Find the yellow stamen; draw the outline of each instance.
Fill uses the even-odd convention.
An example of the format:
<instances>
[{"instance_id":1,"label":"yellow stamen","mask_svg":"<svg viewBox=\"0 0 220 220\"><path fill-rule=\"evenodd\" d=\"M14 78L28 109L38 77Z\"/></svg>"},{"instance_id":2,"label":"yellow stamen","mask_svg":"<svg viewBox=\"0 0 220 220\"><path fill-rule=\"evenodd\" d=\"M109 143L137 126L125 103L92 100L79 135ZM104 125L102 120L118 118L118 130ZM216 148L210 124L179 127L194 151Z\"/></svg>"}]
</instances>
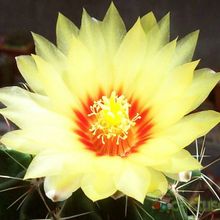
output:
<instances>
[{"instance_id":1,"label":"yellow stamen","mask_svg":"<svg viewBox=\"0 0 220 220\"><path fill-rule=\"evenodd\" d=\"M116 144L119 145L120 141L120 140L124 140L126 139L128 134L128 130L132 127L135 126L136 122L135 121L141 118L139 114L138 114L133 118L130 121L129 114L129 109L131 105L129 104L123 95L119 96L117 96L115 91L114 90L111 94L110 99L105 96L104 96L99 100L94 102L94 104L90 107L91 113L87 116L93 116L93 114L96 118L90 129L93 135L97 135L98 140L99 139L101 138L103 144L105 144L105 138L109 139L112 138L116 138Z\"/></svg>"}]
</instances>

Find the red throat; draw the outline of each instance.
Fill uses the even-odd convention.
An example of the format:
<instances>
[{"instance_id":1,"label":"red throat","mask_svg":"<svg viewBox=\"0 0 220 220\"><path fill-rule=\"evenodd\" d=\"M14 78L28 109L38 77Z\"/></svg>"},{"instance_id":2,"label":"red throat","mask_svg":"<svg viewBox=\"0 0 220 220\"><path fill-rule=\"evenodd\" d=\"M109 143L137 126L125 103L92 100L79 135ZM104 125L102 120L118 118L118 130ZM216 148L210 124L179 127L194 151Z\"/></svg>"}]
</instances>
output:
<instances>
[{"instance_id":1,"label":"red throat","mask_svg":"<svg viewBox=\"0 0 220 220\"><path fill-rule=\"evenodd\" d=\"M152 129L153 125L149 117L149 109L142 110L139 105L138 100L131 100L127 101L123 96L119 96L112 93L111 97L108 98L100 94L98 99L94 101L91 97L88 97L87 102L82 104L83 108L74 110L75 116L75 120L78 126L79 127L73 131L79 136L79 140L84 144L86 149L95 152L97 156L114 156L127 157L129 154L137 152L141 145L145 144L152 134ZM110 117L113 113L117 115L112 116L114 120ZM110 115L108 111L113 111ZM122 133L118 132L122 129ZM97 124L101 122L101 125Z\"/></svg>"}]
</instances>

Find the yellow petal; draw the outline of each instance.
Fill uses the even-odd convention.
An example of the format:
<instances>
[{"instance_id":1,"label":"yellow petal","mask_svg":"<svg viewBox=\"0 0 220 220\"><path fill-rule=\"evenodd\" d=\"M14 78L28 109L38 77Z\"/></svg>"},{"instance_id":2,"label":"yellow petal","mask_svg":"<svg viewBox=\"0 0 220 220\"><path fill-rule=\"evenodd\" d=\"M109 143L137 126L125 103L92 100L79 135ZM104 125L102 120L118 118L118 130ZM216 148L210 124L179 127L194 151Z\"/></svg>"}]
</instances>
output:
<instances>
[{"instance_id":1,"label":"yellow petal","mask_svg":"<svg viewBox=\"0 0 220 220\"><path fill-rule=\"evenodd\" d=\"M65 58L61 51L53 44L45 38L37 34L33 33L32 33L35 45L35 50L37 55L44 59L45 61L49 62L54 66L60 71L60 74L62 74L63 69L64 65L60 65L60 63L65 62Z\"/></svg>"},{"instance_id":2,"label":"yellow petal","mask_svg":"<svg viewBox=\"0 0 220 220\"><path fill-rule=\"evenodd\" d=\"M160 164L155 166L153 166L153 168L159 171L170 173L178 173L184 171L197 170L202 168L201 164L187 151L186 150L182 150L180 151L172 156L173 157L168 158L166 162Z\"/></svg>"},{"instance_id":3,"label":"yellow petal","mask_svg":"<svg viewBox=\"0 0 220 220\"><path fill-rule=\"evenodd\" d=\"M166 127L177 122L180 118L184 116L185 112L184 108L177 109L179 108L173 108L175 107L169 103L171 103L175 100L179 100L187 91L187 90L191 85L194 70L198 63L198 61L195 61L181 66L174 70L173 74L167 77L166 81L162 84L160 88L152 98L150 104L149 104L151 109L150 113L155 125L154 129L158 129Z\"/></svg>"},{"instance_id":4,"label":"yellow petal","mask_svg":"<svg viewBox=\"0 0 220 220\"><path fill-rule=\"evenodd\" d=\"M141 105L143 105L145 108L149 106L150 101L155 93L155 91L158 91L161 86L161 83L165 80L167 76L170 72L170 63L172 59L175 50L176 44L176 40L174 40L162 48L159 52L154 55L150 57L145 57L140 70L137 75L136 78L131 81L126 79L126 88L124 85L124 87L126 91L126 96L136 96ZM157 63L159 62L161 63L158 67ZM136 86L134 88L134 81ZM130 82L130 84L127 83Z\"/></svg>"},{"instance_id":5,"label":"yellow petal","mask_svg":"<svg viewBox=\"0 0 220 220\"><path fill-rule=\"evenodd\" d=\"M170 39L170 13L167 13L158 23L160 31L161 41L161 45L164 45L168 43Z\"/></svg>"},{"instance_id":6,"label":"yellow petal","mask_svg":"<svg viewBox=\"0 0 220 220\"><path fill-rule=\"evenodd\" d=\"M109 80L105 79L109 76L108 75L102 77L103 79L99 79L93 57L89 50L83 44L80 40L73 36L72 41L69 49L69 53L67 59L67 63L68 65L66 70L66 74L64 78L65 83L67 84L74 95L75 95L82 100L86 100L88 98L88 94L95 94L101 89L102 81L104 87L108 82L109 84ZM86 79L87 80L82 80L82 79Z\"/></svg>"},{"instance_id":7,"label":"yellow petal","mask_svg":"<svg viewBox=\"0 0 220 220\"><path fill-rule=\"evenodd\" d=\"M56 29L57 43L58 48L66 55L67 55L72 41L73 36L77 36L79 31L78 29L70 20L60 13L59 12L57 23Z\"/></svg>"},{"instance_id":8,"label":"yellow petal","mask_svg":"<svg viewBox=\"0 0 220 220\"><path fill-rule=\"evenodd\" d=\"M1 137L0 142L6 146L8 148L10 148L14 150L29 154L33 154L34 155L38 153L44 149L45 148L45 144L40 141L42 140L38 141L34 140L27 136L27 135L24 131L20 130L16 130L7 133Z\"/></svg>"},{"instance_id":9,"label":"yellow petal","mask_svg":"<svg viewBox=\"0 0 220 220\"><path fill-rule=\"evenodd\" d=\"M95 157L95 159L91 165L87 168L87 171L82 180L82 189L87 196L94 201L112 196L117 190L114 181L116 177L116 176L120 175L121 170L123 170L123 162L120 157L115 157L103 156L101 157Z\"/></svg>"},{"instance_id":10,"label":"yellow petal","mask_svg":"<svg viewBox=\"0 0 220 220\"><path fill-rule=\"evenodd\" d=\"M50 64L46 62L38 56L34 55L33 56L33 57L36 63L38 71L42 81L46 94L50 97L51 101L54 106L54 110L72 117L72 110L76 104L76 100L67 87L60 75L57 74L57 70L53 68Z\"/></svg>"},{"instance_id":11,"label":"yellow petal","mask_svg":"<svg viewBox=\"0 0 220 220\"><path fill-rule=\"evenodd\" d=\"M160 117L161 119L160 123L156 124L154 129L156 130L160 130L165 128L175 123L182 118L182 117L196 108L205 100L211 91L220 79L220 74L213 71L209 69L202 69L195 71L195 72L193 80L191 86L187 89L186 93L182 94L182 96L176 97L160 106L161 111L157 110L158 114L154 113L155 114L157 118L158 123Z\"/></svg>"},{"instance_id":12,"label":"yellow petal","mask_svg":"<svg viewBox=\"0 0 220 220\"><path fill-rule=\"evenodd\" d=\"M161 138L160 137L156 137L149 140L144 144L141 146L139 151L148 157L153 158L156 160L164 159L162 158L173 154L177 152L181 149L182 149L182 146L177 145L176 143L169 139L166 136ZM146 161L148 160L147 158Z\"/></svg>"},{"instance_id":13,"label":"yellow petal","mask_svg":"<svg viewBox=\"0 0 220 220\"><path fill-rule=\"evenodd\" d=\"M51 122L44 120L46 125L42 126L42 124L40 125L36 125L36 127L31 127L31 124L28 129L24 130L15 130L7 133L1 137L0 142L6 146L6 147L11 148L18 151L31 154L37 154L47 148L54 149L52 148L60 149L64 149L69 150L67 149L73 148L76 143L76 138L72 131L64 126L61 127L61 124L57 123L49 123ZM65 140L65 142L62 141Z\"/></svg>"},{"instance_id":14,"label":"yellow petal","mask_svg":"<svg viewBox=\"0 0 220 220\"><path fill-rule=\"evenodd\" d=\"M32 127L40 127L43 125L50 125L52 126L56 124L61 127L73 126L73 122L59 114L57 114L49 109L50 105L48 101L44 96L40 96L36 94L27 91L18 87L6 87L0 89L0 101L8 107L0 110L0 114L7 118L14 123L19 127L24 129L26 128L28 129Z\"/></svg>"},{"instance_id":15,"label":"yellow petal","mask_svg":"<svg viewBox=\"0 0 220 220\"><path fill-rule=\"evenodd\" d=\"M146 48L146 36L143 29L139 18L138 20L126 35L123 40L117 53L114 60L115 74L115 86L119 88L120 88L122 84L123 86L125 81L129 86L131 82L134 82L134 80L143 62Z\"/></svg>"},{"instance_id":16,"label":"yellow petal","mask_svg":"<svg viewBox=\"0 0 220 220\"><path fill-rule=\"evenodd\" d=\"M43 94L45 93L41 82L38 75L37 70L36 64L31 56L24 55L22 56L16 57L17 66L20 72L32 90L38 93Z\"/></svg>"},{"instance_id":17,"label":"yellow petal","mask_svg":"<svg viewBox=\"0 0 220 220\"><path fill-rule=\"evenodd\" d=\"M29 166L25 175L24 179L28 179L37 178L48 176L59 175L61 172L63 168L65 159L69 158L64 154L52 154L48 155L48 152L44 152L40 154L36 155Z\"/></svg>"},{"instance_id":18,"label":"yellow petal","mask_svg":"<svg viewBox=\"0 0 220 220\"><path fill-rule=\"evenodd\" d=\"M11 107L15 107L18 109L26 109L22 106L28 107L26 106L29 105L32 103L41 106L45 106L43 107L49 108L49 102L47 97L42 95L39 95L35 93L30 92L26 90L16 86L12 86L10 87L6 87L0 88L0 102L1 102L6 106Z\"/></svg>"},{"instance_id":19,"label":"yellow petal","mask_svg":"<svg viewBox=\"0 0 220 220\"><path fill-rule=\"evenodd\" d=\"M94 170L91 172L85 173L82 179L81 186L84 193L93 201L95 201L109 197L115 193L117 191L112 177L108 171L108 170L101 172L98 171L100 170Z\"/></svg>"},{"instance_id":20,"label":"yellow petal","mask_svg":"<svg viewBox=\"0 0 220 220\"><path fill-rule=\"evenodd\" d=\"M76 191L79 187L80 189L81 179L81 175L79 174L74 174L63 172L62 174L54 176L47 176L44 181L44 189L45 193L49 199L50 198L53 202L62 201L63 201L69 198L75 190Z\"/></svg>"},{"instance_id":21,"label":"yellow petal","mask_svg":"<svg viewBox=\"0 0 220 220\"><path fill-rule=\"evenodd\" d=\"M79 38L89 49L93 55L97 62L101 64L101 63L106 57L106 48L105 43L101 30L100 22L99 21L95 19L90 17L84 8L81 23L81 27L79 33Z\"/></svg>"},{"instance_id":22,"label":"yellow petal","mask_svg":"<svg viewBox=\"0 0 220 220\"><path fill-rule=\"evenodd\" d=\"M143 28L146 34L147 33L148 33L153 26L157 24L156 18L155 17L153 13L154 12L149 12L148 14L144 15L141 19L141 23Z\"/></svg>"},{"instance_id":23,"label":"yellow petal","mask_svg":"<svg viewBox=\"0 0 220 220\"><path fill-rule=\"evenodd\" d=\"M159 89L153 96L150 104L153 106L153 110L157 111L163 114L164 111L161 111L161 104L168 103L169 101L179 97L183 95L191 84L193 78L193 74L195 69L198 64L199 61L195 61L193 62L184 64L176 68L166 77L165 81L161 83L161 85ZM155 115L157 117L158 114L156 111ZM157 120L161 122L160 118Z\"/></svg>"},{"instance_id":24,"label":"yellow petal","mask_svg":"<svg viewBox=\"0 0 220 220\"><path fill-rule=\"evenodd\" d=\"M184 172L176 173L165 173L163 174L170 178L177 181L184 182L189 182L191 180L192 176L192 171L182 171Z\"/></svg>"},{"instance_id":25,"label":"yellow petal","mask_svg":"<svg viewBox=\"0 0 220 220\"><path fill-rule=\"evenodd\" d=\"M107 47L102 31L102 27L101 22L95 19L90 17L86 11L84 10L83 12L80 31L79 34L79 39L84 45L84 47L86 47L90 54L89 56L92 57L92 61L95 66L95 71L91 71L88 73L89 77L87 80L91 82L90 87L91 87L92 82L93 84L92 88L96 87L96 89L103 90L107 93L109 93L109 89L111 88L112 90L112 82L113 76L112 78L113 73L111 65L111 61L109 58ZM89 62L89 68L91 65L90 66L91 57L88 62ZM75 51L76 56L78 56L76 52ZM84 60L88 57L84 58L82 59Z\"/></svg>"},{"instance_id":26,"label":"yellow petal","mask_svg":"<svg viewBox=\"0 0 220 220\"><path fill-rule=\"evenodd\" d=\"M156 198L161 197L165 195L168 189L168 182L166 178L162 173L155 170L149 168L151 176L151 181L148 189L147 196L153 197Z\"/></svg>"},{"instance_id":27,"label":"yellow petal","mask_svg":"<svg viewBox=\"0 0 220 220\"><path fill-rule=\"evenodd\" d=\"M138 166L134 164L130 163L127 163L127 164L121 173L116 180L115 184L117 189L126 195L136 199L138 201L142 203L143 203L151 181L151 177L150 173L148 169L142 166Z\"/></svg>"},{"instance_id":28,"label":"yellow petal","mask_svg":"<svg viewBox=\"0 0 220 220\"><path fill-rule=\"evenodd\" d=\"M189 34L182 39L178 41L176 50L174 59L173 60L173 64L174 66L181 65L184 63L190 62L192 59L194 53L198 38L199 32L198 30Z\"/></svg>"},{"instance_id":29,"label":"yellow petal","mask_svg":"<svg viewBox=\"0 0 220 220\"><path fill-rule=\"evenodd\" d=\"M73 174L80 174L86 171L90 166L91 160L93 159L94 161L94 155L86 151L81 151L73 150L63 151L60 149L45 149L45 150L36 155L29 166L24 178L25 179L43 177L47 176L62 175L62 173L68 176L68 174L72 175Z\"/></svg>"},{"instance_id":30,"label":"yellow petal","mask_svg":"<svg viewBox=\"0 0 220 220\"><path fill-rule=\"evenodd\" d=\"M175 50L176 44L176 39L163 47L159 52L154 55L150 57L145 57L144 59L144 63L142 64L140 72L138 72L138 77L129 84L125 83L128 85L127 87L127 91L131 96L135 95L140 103L145 107L149 107L150 101L154 97L155 91L157 91L160 89L161 85L166 79L171 70L170 69L170 63L172 59ZM161 63L158 67L157 63L159 62ZM135 88L133 85L135 81Z\"/></svg>"},{"instance_id":31,"label":"yellow petal","mask_svg":"<svg viewBox=\"0 0 220 220\"><path fill-rule=\"evenodd\" d=\"M177 145L184 147L188 145L198 138L205 135L206 134L215 126L220 122L220 113L213 111L209 110L211 111L205 111L199 112L186 116L182 119L176 124L162 132L161 133L162 136L167 138L173 142Z\"/></svg>"},{"instance_id":32,"label":"yellow petal","mask_svg":"<svg viewBox=\"0 0 220 220\"><path fill-rule=\"evenodd\" d=\"M195 71L194 78L191 86L188 90L186 94L184 95L184 99L188 101L186 102L189 102L190 106L187 110L187 113L190 112L199 106L208 96L211 91L218 82L220 79L220 73L215 73L213 70L209 69L202 69Z\"/></svg>"},{"instance_id":33,"label":"yellow petal","mask_svg":"<svg viewBox=\"0 0 220 220\"><path fill-rule=\"evenodd\" d=\"M122 40L126 32L126 29L124 23L113 2L112 2L107 12L101 25L103 35L105 40L106 46L106 50L108 51L109 57L113 57L116 52L117 51Z\"/></svg>"},{"instance_id":34,"label":"yellow petal","mask_svg":"<svg viewBox=\"0 0 220 220\"><path fill-rule=\"evenodd\" d=\"M169 31L170 21L169 14L168 14L162 18L159 22L159 23L153 26L147 33L147 53L148 57L152 56L154 54L160 49L166 45L169 41Z\"/></svg>"}]
</instances>

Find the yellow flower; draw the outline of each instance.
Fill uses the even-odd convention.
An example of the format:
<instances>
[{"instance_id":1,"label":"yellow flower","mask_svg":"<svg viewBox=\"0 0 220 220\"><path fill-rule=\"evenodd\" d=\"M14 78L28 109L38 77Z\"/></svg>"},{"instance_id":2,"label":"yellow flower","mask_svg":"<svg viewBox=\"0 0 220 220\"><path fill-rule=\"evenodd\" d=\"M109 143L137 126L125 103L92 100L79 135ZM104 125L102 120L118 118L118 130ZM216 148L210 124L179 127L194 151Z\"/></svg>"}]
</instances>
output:
<instances>
[{"instance_id":1,"label":"yellow flower","mask_svg":"<svg viewBox=\"0 0 220 220\"><path fill-rule=\"evenodd\" d=\"M47 196L54 201L66 200L74 191L81 187L85 194L94 201L108 197L119 191L142 202L146 196L160 197L164 195L169 187L165 176L178 176L179 173L201 168L199 162L183 149L197 138L204 135L220 121L220 114L214 111L206 111L188 114L199 106L220 79L220 75L209 69L202 69L194 71L199 61L191 62L198 35L198 31L193 32L181 40L175 39L169 43L169 15L165 16L161 21L157 22L152 12L137 20L131 29L127 32L120 16L112 3L102 22L92 18L84 11L80 30L63 15L59 15L57 25L57 47L39 35L33 34L37 55L17 57L18 68L31 89L31 92L17 87L9 87L0 89L0 101L7 107L0 110L1 114L17 125L19 129L7 133L1 138L1 142L9 147L22 152L35 155L24 178L30 178L45 177L44 188Z\"/></svg>"}]
</instances>

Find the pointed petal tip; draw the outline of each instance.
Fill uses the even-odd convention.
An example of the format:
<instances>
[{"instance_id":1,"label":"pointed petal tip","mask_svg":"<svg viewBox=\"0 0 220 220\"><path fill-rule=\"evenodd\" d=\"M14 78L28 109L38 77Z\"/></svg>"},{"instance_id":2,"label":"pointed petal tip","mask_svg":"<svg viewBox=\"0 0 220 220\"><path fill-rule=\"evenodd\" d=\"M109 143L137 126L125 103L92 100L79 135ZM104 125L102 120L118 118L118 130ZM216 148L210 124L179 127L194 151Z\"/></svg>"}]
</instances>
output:
<instances>
[{"instance_id":1,"label":"pointed petal tip","mask_svg":"<svg viewBox=\"0 0 220 220\"><path fill-rule=\"evenodd\" d=\"M143 29L141 23L141 20L140 16L139 16L131 29L134 29L132 28L137 27ZM143 31L144 31L145 30L143 30Z\"/></svg>"},{"instance_id":2,"label":"pointed petal tip","mask_svg":"<svg viewBox=\"0 0 220 220\"><path fill-rule=\"evenodd\" d=\"M146 14L146 15L150 16L154 16L155 17L154 13L152 12L154 11L151 11Z\"/></svg>"},{"instance_id":3,"label":"pointed petal tip","mask_svg":"<svg viewBox=\"0 0 220 220\"><path fill-rule=\"evenodd\" d=\"M66 18L61 12L58 12L57 21L57 23L61 21Z\"/></svg>"},{"instance_id":4,"label":"pointed petal tip","mask_svg":"<svg viewBox=\"0 0 220 220\"><path fill-rule=\"evenodd\" d=\"M116 9L117 10L115 3L112 1L110 4L109 9L114 9L115 10Z\"/></svg>"},{"instance_id":5,"label":"pointed petal tip","mask_svg":"<svg viewBox=\"0 0 220 220\"><path fill-rule=\"evenodd\" d=\"M32 32L31 33L31 34L33 38L35 45L36 46L42 42L42 41L46 40L48 39L46 39L42 36L36 33Z\"/></svg>"},{"instance_id":6,"label":"pointed petal tip","mask_svg":"<svg viewBox=\"0 0 220 220\"><path fill-rule=\"evenodd\" d=\"M20 56L16 56L15 59L17 62L20 58Z\"/></svg>"},{"instance_id":7,"label":"pointed petal tip","mask_svg":"<svg viewBox=\"0 0 220 220\"><path fill-rule=\"evenodd\" d=\"M83 7L82 17L86 15L87 16L89 16L89 14L85 8Z\"/></svg>"},{"instance_id":8,"label":"pointed petal tip","mask_svg":"<svg viewBox=\"0 0 220 220\"><path fill-rule=\"evenodd\" d=\"M161 19L159 22L159 23L164 21L168 21L169 23L170 19L170 12L167 12Z\"/></svg>"},{"instance_id":9,"label":"pointed petal tip","mask_svg":"<svg viewBox=\"0 0 220 220\"><path fill-rule=\"evenodd\" d=\"M107 18L109 13L110 17L112 17L116 14L117 14L121 17L119 12L114 2L111 2L111 3L108 8L104 18L105 21L106 16Z\"/></svg>"},{"instance_id":10,"label":"pointed petal tip","mask_svg":"<svg viewBox=\"0 0 220 220\"><path fill-rule=\"evenodd\" d=\"M195 42L195 45L197 41L200 33L200 32L199 28L198 30L196 30L188 34L183 38L181 40L187 39L185 40L189 39L188 40L190 39L190 41Z\"/></svg>"},{"instance_id":11,"label":"pointed petal tip","mask_svg":"<svg viewBox=\"0 0 220 220\"><path fill-rule=\"evenodd\" d=\"M198 161L198 163L196 167L194 167L193 172L195 170L200 171L204 168L202 164Z\"/></svg>"},{"instance_id":12,"label":"pointed petal tip","mask_svg":"<svg viewBox=\"0 0 220 220\"><path fill-rule=\"evenodd\" d=\"M91 18L91 17L85 8L83 8L83 10L81 20L81 27L84 22L87 23L89 19L90 22Z\"/></svg>"},{"instance_id":13,"label":"pointed petal tip","mask_svg":"<svg viewBox=\"0 0 220 220\"><path fill-rule=\"evenodd\" d=\"M142 204L144 204L145 199L145 195L144 197L136 197L135 199Z\"/></svg>"},{"instance_id":14,"label":"pointed petal tip","mask_svg":"<svg viewBox=\"0 0 220 220\"><path fill-rule=\"evenodd\" d=\"M194 31L191 33L198 37L200 33L200 30L198 29Z\"/></svg>"},{"instance_id":15,"label":"pointed petal tip","mask_svg":"<svg viewBox=\"0 0 220 220\"><path fill-rule=\"evenodd\" d=\"M93 202L97 202L97 201L105 199L111 196L112 195L105 195L94 193L96 192L91 193L91 191L86 189L87 188L82 187L82 189L86 196ZM112 196L114 194L113 192Z\"/></svg>"},{"instance_id":16,"label":"pointed petal tip","mask_svg":"<svg viewBox=\"0 0 220 220\"><path fill-rule=\"evenodd\" d=\"M35 54L31 54L31 56L35 61L35 59L39 59L39 56Z\"/></svg>"},{"instance_id":17,"label":"pointed petal tip","mask_svg":"<svg viewBox=\"0 0 220 220\"><path fill-rule=\"evenodd\" d=\"M15 62L16 60L17 65L19 65L19 63L23 61L21 60L28 55L20 55L15 57Z\"/></svg>"},{"instance_id":18,"label":"pointed petal tip","mask_svg":"<svg viewBox=\"0 0 220 220\"><path fill-rule=\"evenodd\" d=\"M194 67L198 66L199 62L200 64L201 59L196 59L198 60L193 61L193 64L196 66Z\"/></svg>"},{"instance_id":19,"label":"pointed petal tip","mask_svg":"<svg viewBox=\"0 0 220 220\"><path fill-rule=\"evenodd\" d=\"M24 180L28 180L36 178L38 178L38 176L36 176L36 177L30 174L32 173L27 170L27 172L26 172L24 177L23 178Z\"/></svg>"},{"instance_id":20,"label":"pointed petal tip","mask_svg":"<svg viewBox=\"0 0 220 220\"><path fill-rule=\"evenodd\" d=\"M171 45L171 44L176 47L178 41L178 37L176 37L176 38L169 42L167 45Z\"/></svg>"},{"instance_id":21,"label":"pointed petal tip","mask_svg":"<svg viewBox=\"0 0 220 220\"><path fill-rule=\"evenodd\" d=\"M31 179L31 176L30 178L28 174L24 174L26 175L22 178L25 180Z\"/></svg>"},{"instance_id":22,"label":"pointed petal tip","mask_svg":"<svg viewBox=\"0 0 220 220\"><path fill-rule=\"evenodd\" d=\"M37 38L39 35L40 37L40 35L32 31L31 30L31 34L33 38Z\"/></svg>"},{"instance_id":23,"label":"pointed petal tip","mask_svg":"<svg viewBox=\"0 0 220 220\"><path fill-rule=\"evenodd\" d=\"M43 178L43 176L39 175L39 172L34 172L32 169L28 168L26 172L24 177L22 178L25 180L29 180L39 178Z\"/></svg>"},{"instance_id":24,"label":"pointed petal tip","mask_svg":"<svg viewBox=\"0 0 220 220\"><path fill-rule=\"evenodd\" d=\"M169 26L170 22L170 12L169 12L164 16L163 16L161 20L158 22L159 26L163 24L165 24Z\"/></svg>"},{"instance_id":25,"label":"pointed petal tip","mask_svg":"<svg viewBox=\"0 0 220 220\"><path fill-rule=\"evenodd\" d=\"M156 18L153 12L151 11L147 13L142 16L141 19L148 18L153 18L156 22Z\"/></svg>"},{"instance_id":26,"label":"pointed petal tip","mask_svg":"<svg viewBox=\"0 0 220 220\"><path fill-rule=\"evenodd\" d=\"M194 31L195 33L200 34L200 29L198 29Z\"/></svg>"},{"instance_id":27,"label":"pointed petal tip","mask_svg":"<svg viewBox=\"0 0 220 220\"><path fill-rule=\"evenodd\" d=\"M58 17L63 17L64 15L60 12L58 12Z\"/></svg>"},{"instance_id":28,"label":"pointed petal tip","mask_svg":"<svg viewBox=\"0 0 220 220\"><path fill-rule=\"evenodd\" d=\"M188 35L190 39L191 38L194 42L195 40L195 44L197 42L199 37L200 32L199 28L198 30L196 30L192 32L187 35L186 34L186 38Z\"/></svg>"},{"instance_id":29,"label":"pointed petal tip","mask_svg":"<svg viewBox=\"0 0 220 220\"><path fill-rule=\"evenodd\" d=\"M167 13L164 17L170 18L170 12L167 12Z\"/></svg>"},{"instance_id":30,"label":"pointed petal tip","mask_svg":"<svg viewBox=\"0 0 220 220\"><path fill-rule=\"evenodd\" d=\"M215 74L219 74L220 72L217 72L211 69L210 70L209 69L210 73L214 75Z\"/></svg>"}]
</instances>

